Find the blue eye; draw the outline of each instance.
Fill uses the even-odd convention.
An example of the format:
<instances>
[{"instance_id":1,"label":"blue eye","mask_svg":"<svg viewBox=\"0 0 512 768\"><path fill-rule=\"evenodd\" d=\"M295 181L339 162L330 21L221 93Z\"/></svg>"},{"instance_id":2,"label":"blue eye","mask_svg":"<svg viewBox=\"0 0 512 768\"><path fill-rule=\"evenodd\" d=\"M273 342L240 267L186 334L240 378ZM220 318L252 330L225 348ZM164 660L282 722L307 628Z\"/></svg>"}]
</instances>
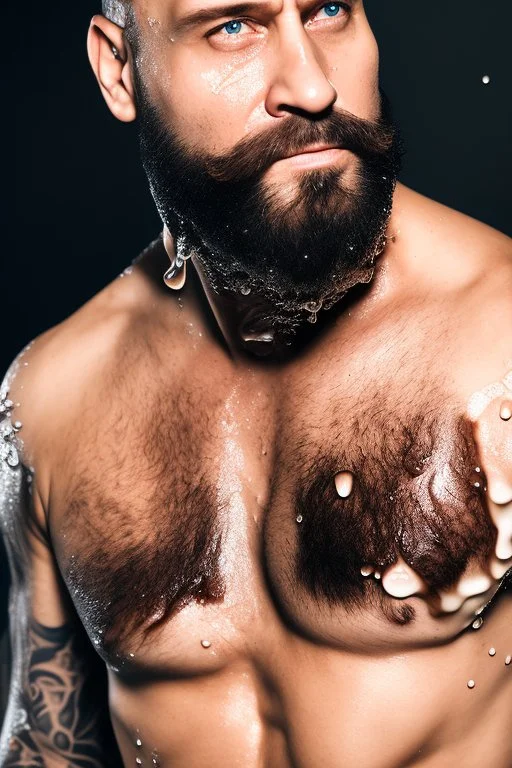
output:
<instances>
[{"instance_id":1,"label":"blue eye","mask_svg":"<svg viewBox=\"0 0 512 768\"><path fill-rule=\"evenodd\" d=\"M323 8L327 16L332 17L336 16L339 12L341 9L341 5L337 3L330 3L330 4L323 6Z\"/></svg>"},{"instance_id":2,"label":"blue eye","mask_svg":"<svg viewBox=\"0 0 512 768\"><path fill-rule=\"evenodd\" d=\"M238 20L233 20L226 23L223 27L227 33L231 35L238 34L241 30L242 26L242 22Z\"/></svg>"}]
</instances>

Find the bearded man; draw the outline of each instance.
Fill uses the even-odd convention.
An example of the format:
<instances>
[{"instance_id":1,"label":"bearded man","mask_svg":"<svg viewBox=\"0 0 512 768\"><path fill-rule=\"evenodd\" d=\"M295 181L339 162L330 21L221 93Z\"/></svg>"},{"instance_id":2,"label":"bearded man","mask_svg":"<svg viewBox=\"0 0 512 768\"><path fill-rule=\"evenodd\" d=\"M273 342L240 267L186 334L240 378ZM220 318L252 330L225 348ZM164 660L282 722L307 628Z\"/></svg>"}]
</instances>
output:
<instances>
[{"instance_id":1,"label":"bearded man","mask_svg":"<svg viewBox=\"0 0 512 768\"><path fill-rule=\"evenodd\" d=\"M1 394L1 518L11 566L12 687L0 749L4 766L172 766L176 768L445 768L509 768L512 764L512 604L507 584L512 565L512 259L507 237L397 184L401 143L378 85L378 51L361 0L321 4L305 0L255 0L234 4L205 0L116 0L91 22L88 44L90 60L107 104L118 120L139 120L142 157L164 232L121 276L67 320L24 349L7 374Z\"/></svg>"}]
</instances>

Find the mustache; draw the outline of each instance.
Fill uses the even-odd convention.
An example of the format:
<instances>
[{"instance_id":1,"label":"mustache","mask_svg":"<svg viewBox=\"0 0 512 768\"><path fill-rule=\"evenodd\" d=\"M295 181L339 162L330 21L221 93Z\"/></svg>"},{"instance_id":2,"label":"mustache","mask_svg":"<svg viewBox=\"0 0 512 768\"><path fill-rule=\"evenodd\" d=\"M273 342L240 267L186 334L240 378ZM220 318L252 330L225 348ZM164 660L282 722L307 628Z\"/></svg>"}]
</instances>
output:
<instances>
[{"instance_id":1,"label":"mustache","mask_svg":"<svg viewBox=\"0 0 512 768\"><path fill-rule=\"evenodd\" d=\"M208 158L205 162L206 169L210 176L220 182L242 182L258 176L266 171L273 163L300 152L310 145L321 144L343 148L352 152L364 159L370 160L387 154L393 148L396 132L394 126L381 118L376 122L357 117L346 111L338 109L333 111L326 117L315 121L293 114L271 127L254 136L247 136L239 142L226 154Z\"/></svg>"}]
</instances>

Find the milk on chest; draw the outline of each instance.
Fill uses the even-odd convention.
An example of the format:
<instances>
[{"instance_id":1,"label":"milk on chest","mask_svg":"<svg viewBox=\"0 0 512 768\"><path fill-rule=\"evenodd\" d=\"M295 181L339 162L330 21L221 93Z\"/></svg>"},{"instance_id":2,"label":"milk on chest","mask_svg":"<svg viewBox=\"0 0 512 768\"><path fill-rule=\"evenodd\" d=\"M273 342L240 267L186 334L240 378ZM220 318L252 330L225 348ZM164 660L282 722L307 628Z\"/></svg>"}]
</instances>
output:
<instances>
[{"instance_id":1,"label":"milk on chest","mask_svg":"<svg viewBox=\"0 0 512 768\"><path fill-rule=\"evenodd\" d=\"M300 426L293 442L295 447L277 467L264 541L270 575L283 611L312 635L351 645L364 636L365 647L402 640L406 643L442 642L471 625L481 626L483 609L499 591L503 577L512 564L509 551L504 548L491 515L486 476L475 441L473 427L463 412L440 403L438 407L405 413L398 408L377 410L372 402L368 408L346 408L339 418L327 422L330 432L306 442L305 434L316 435L311 423Z\"/></svg>"}]
</instances>

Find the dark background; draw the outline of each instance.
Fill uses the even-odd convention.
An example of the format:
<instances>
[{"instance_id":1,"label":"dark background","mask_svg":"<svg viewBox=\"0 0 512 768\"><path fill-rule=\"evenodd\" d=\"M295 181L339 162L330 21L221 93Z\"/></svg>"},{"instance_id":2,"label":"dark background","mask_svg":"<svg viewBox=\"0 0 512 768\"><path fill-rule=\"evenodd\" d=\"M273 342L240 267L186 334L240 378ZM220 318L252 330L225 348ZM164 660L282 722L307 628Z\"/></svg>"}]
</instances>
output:
<instances>
[{"instance_id":1,"label":"dark background","mask_svg":"<svg viewBox=\"0 0 512 768\"><path fill-rule=\"evenodd\" d=\"M2 10L5 87L2 99L3 124L13 134L10 142L3 142L4 164L5 216L0 277L3 325L0 366L3 372L22 346L48 327L62 320L117 275L158 231L159 224L139 162L135 127L118 124L105 107L88 65L85 44L88 23L101 1L61 2L8 3ZM367 11L380 44L382 81L402 130L407 150L402 180L419 191L512 234L509 189L512 167L510 132L511 125L510 40L512 5L504 0L483 3L479 0L453 0L431 3L416 0L366 0ZM4 552L0 550L0 637L6 623L7 577ZM5 668L0 663L0 685L5 695ZM483 75L490 75L490 85L482 84Z\"/></svg>"}]
</instances>

